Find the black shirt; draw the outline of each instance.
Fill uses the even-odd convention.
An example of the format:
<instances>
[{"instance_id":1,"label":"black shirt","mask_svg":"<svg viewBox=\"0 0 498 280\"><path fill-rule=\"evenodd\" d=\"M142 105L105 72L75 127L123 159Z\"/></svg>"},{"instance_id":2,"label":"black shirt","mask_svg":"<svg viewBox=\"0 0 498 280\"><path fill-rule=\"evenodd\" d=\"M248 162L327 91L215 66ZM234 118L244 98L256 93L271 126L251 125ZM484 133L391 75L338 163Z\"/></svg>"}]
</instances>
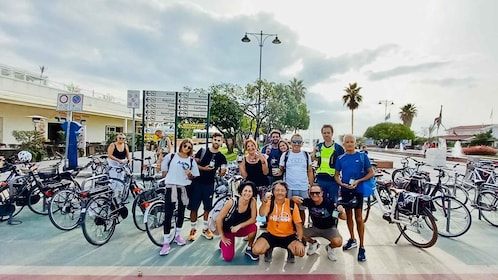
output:
<instances>
[{"instance_id":1,"label":"black shirt","mask_svg":"<svg viewBox=\"0 0 498 280\"><path fill-rule=\"evenodd\" d=\"M302 205L308 207L311 219L314 227L321 229L327 229L332 227L336 227L337 223L337 218L332 217L332 213L336 208L334 203L328 199L324 198L324 199L320 205L315 205L312 199L306 197L303 201Z\"/></svg>"},{"instance_id":2,"label":"black shirt","mask_svg":"<svg viewBox=\"0 0 498 280\"><path fill-rule=\"evenodd\" d=\"M202 167L208 166L212 159L216 160L215 161L215 168L210 171L199 170L200 172L200 176L195 178L194 181L200 183L206 184L210 184L214 183L215 174L217 169L223 164L227 164L226 157L220 152L213 154L208 148L204 156L200 161L199 166L204 166ZM202 150L204 149L200 149L195 155L195 158L201 158Z\"/></svg>"}]
</instances>

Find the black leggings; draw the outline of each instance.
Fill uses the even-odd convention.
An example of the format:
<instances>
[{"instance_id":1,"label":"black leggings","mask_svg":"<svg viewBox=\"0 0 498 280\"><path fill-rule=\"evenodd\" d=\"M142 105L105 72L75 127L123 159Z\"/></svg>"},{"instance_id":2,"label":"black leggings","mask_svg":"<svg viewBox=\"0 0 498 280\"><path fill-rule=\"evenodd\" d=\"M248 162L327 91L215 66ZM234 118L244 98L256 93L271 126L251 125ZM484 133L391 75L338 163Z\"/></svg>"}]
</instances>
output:
<instances>
[{"instance_id":1,"label":"black leggings","mask_svg":"<svg viewBox=\"0 0 498 280\"><path fill-rule=\"evenodd\" d=\"M175 203L171 201L171 188L166 188L164 209L165 211L165 219L163 229L164 234L169 234L171 230L171 222L173 215L175 208ZM183 225L185 213L185 206L181 199L182 192L181 188L177 188L177 192L178 210L176 218L176 227L180 229Z\"/></svg>"}]
</instances>

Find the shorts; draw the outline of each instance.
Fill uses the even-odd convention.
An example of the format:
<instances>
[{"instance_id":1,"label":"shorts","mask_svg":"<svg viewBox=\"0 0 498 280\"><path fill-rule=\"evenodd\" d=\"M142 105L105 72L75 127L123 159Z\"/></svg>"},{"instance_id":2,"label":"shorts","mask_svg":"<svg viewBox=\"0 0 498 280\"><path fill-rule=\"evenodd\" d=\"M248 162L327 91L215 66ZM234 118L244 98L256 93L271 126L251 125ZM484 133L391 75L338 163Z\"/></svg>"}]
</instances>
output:
<instances>
[{"instance_id":1,"label":"shorts","mask_svg":"<svg viewBox=\"0 0 498 280\"><path fill-rule=\"evenodd\" d=\"M289 199L293 197L291 196L298 196L304 198L308 198L308 191L300 190L288 190L287 196ZM306 207L301 205L299 208L299 210L305 210L306 208Z\"/></svg>"},{"instance_id":2,"label":"shorts","mask_svg":"<svg viewBox=\"0 0 498 280\"><path fill-rule=\"evenodd\" d=\"M214 183L207 184L196 182L194 181L188 189L189 199L189 204L187 208L192 211L198 211L198 210L202 201L203 205L204 211L211 211L212 207L214 191Z\"/></svg>"},{"instance_id":3,"label":"shorts","mask_svg":"<svg viewBox=\"0 0 498 280\"><path fill-rule=\"evenodd\" d=\"M324 238L328 240L339 237L342 238L337 228L338 227L333 226L333 227L326 229L320 229L316 227L314 227L304 228L304 236L309 237L320 237Z\"/></svg>"},{"instance_id":4,"label":"shorts","mask_svg":"<svg viewBox=\"0 0 498 280\"><path fill-rule=\"evenodd\" d=\"M362 209L363 207L363 194L361 193L357 193L353 190L342 188L341 189L341 202L346 203L350 201L354 198L356 198L356 202L357 201L355 206L347 205L349 204L344 204L342 205L346 208L353 209Z\"/></svg>"},{"instance_id":5,"label":"shorts","mask_svg":"<svg viewBox=\"0 0 498 280\"><path fill-rule=\"evenodd\" d=\"M269 243L270 247L271 248L278 247L287 249L290 244L295 240L297 240L297 236L294 234L288 236L282 237L275 236L268 232L264 232L257 238L264 238Z\"/></svg>"}]
</instances>

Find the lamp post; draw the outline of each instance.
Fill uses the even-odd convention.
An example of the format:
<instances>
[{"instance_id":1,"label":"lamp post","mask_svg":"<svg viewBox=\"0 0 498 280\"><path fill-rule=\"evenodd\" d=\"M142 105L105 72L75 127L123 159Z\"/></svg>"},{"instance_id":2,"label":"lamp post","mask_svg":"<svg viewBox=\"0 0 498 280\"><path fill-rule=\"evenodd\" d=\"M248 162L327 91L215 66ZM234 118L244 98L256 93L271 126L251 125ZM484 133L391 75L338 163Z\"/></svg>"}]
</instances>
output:
<instances>
[{"instance_id":1,"label":"lamp post","mask_svg":"<svg viewBox=\"0 0 498 280\"><path fill-rule=\"evenodd\" d=\"M377 104L381 105L379 104L384 104L385 106L384 122L388 121L387 120L387 106L390 105L390 106L395 104L394 103L394 102L390 100L382 100Z\"/></svg>"},{"instance_id":2,"label":"lamp post","mask_svg":"<svg viewBox=\"0 0 498 280\"><path fill-rule=\"evenodd\" d=\"M270 37L275 37L272 41L273 44L281 44L277 34L265 33L261 30L260 33L254 33L246 32L244 36L241 40L242 42L247 43L251 42L248 36L249 35L253 36L258 41L259 49L259 65L258 88L258 100L257 98L256 117L257 121L255 135L255 141L259 141L259 130L261 106L261 83L262 61L262 50L265 40Z\"/></svg>"}]
</instances>

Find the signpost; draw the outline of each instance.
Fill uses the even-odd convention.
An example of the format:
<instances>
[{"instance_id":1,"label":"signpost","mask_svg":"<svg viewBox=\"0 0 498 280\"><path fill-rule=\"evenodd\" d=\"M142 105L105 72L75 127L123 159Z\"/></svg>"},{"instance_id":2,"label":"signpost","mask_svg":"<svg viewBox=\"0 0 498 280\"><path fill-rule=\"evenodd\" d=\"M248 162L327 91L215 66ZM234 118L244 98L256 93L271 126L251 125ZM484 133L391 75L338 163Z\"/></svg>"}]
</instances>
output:
<instances>
[{"instance_id":1,"label":"signpost","mask_svg":"<svg viewBox=\"0 0 498 280\"><path fill-rule=\"evenodd\" d=\"M132 108L132 154L134 157L135 147L135 136L136 132L135 117L135 109L139 109L140 105L140 91L138 90L128 90L127 93L127 108ZM132 173L134 168L134 164L132 164L131 167Z\"/></svg>"},{"instance_id":2,"label":"signpost","mask_svg":"<svg viewBox=\"0 0 498 280\"><path fill-rule=\"evenodd\" d=\"M68 112L66 132L65 155L65 169L69 168L69 162L68 158L69 152L69 148L70 130L72 119L72 111L83 111L83 99L84 95L76 93L59 93L57 99L57 104L56 111L66 111Z\"/></svg>"}]
</instances>

